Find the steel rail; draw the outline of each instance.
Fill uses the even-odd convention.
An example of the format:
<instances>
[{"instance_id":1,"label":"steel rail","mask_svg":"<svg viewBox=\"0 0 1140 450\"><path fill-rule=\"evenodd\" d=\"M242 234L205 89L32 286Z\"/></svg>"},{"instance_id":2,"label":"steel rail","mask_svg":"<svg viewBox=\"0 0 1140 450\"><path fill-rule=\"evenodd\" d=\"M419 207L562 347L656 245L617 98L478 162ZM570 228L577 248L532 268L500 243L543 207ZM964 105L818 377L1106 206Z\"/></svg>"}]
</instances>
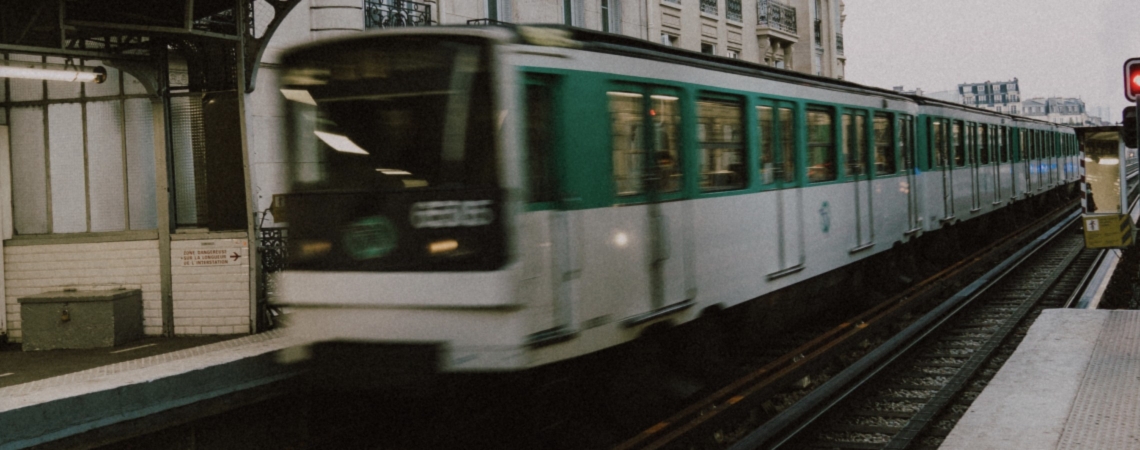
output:
<instances>
[{"instance_id":1,"label":"steel rail","mask_svg":"<svg viewBox=\"0 0 1140 450\"><path fill-rule=\"evenodd\" d=\"M743 377L640 433L614 448L618 450L661 448L697 430L714 424L714 418L771 395L804 375L811 369L824 363L829 356L846 350L858 342L858 338L888 324L891 319L916 308L939 292L944 284L967 272L977 263L985 261L1015 244L1023 242L1027 235L1041 227L1043 223L1050 223L1075 207L1076 201L1037 222L1022 227L992 246L978 251L899 294L891 297L865 312L841 324L789 353Z\"/></svg>"},{"instance_id":2,"label":"steel rail","mask_svg":"<svg viewBox=\"0 0 1140 450\"><path fill-rule=\"evenodd\" d=\"M908 350L939 326L947 321L990 286L1006 275L1010 269L1023 261L1081 216L1079 210L1069 216L995 267L884 343L848 367L784 411L731 446L729 450L757 449L775 439L779 439L767 448L775 448L786 443L797 433L805 428Z\"/></svg>"}]
</instances>

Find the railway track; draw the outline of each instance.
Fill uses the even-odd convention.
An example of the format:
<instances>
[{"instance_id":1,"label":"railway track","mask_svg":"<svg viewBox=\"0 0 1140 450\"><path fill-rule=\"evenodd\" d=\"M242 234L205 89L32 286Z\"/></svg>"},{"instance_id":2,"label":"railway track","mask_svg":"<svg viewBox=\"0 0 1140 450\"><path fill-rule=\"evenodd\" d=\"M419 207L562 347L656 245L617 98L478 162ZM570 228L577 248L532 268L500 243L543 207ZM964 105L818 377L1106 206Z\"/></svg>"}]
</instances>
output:
<instances>
[{"instance_id":1,"label":"railway track","mask_svg":"<svg viewBox=\"0 0 1140 450\"><path fill-rule=\"evenodd\" d=\"M1073 206L1069 205L1006 237L990 247L971 256L843 323L647 429L615 447L621 449L694 448L725 448L740 440L753 436L747 430L769 428L759 442L766 442L798 419L807 399L821 395L821 388L835 383L826 379L843 375L864 360L860 360L845 369L840 367L862 355L880 352L883 347L878 344L889 339L906 339L894 333L914 321L914 317L944 302L947 295L980 276L984 267L991 266L1023 246L1051 224L1067 216L1070 222L1074 219ZM792 394L791 406L773 405L788 396L789 389L799 391Z\"/></svg>"},{"instance_id":2,"label":"railway track","mask_svg":"<svg viewBox=\"0 0 1140 450\"><path fill-rule=\"evenodd\" d=\"M783 448L872 449L936 448L968 406L1020 341L1015 332L1045 308L1061 307L1073 298L1092 268L1097 252L1085 250L1082 236L1073 228L1063 232L1051 243L988 286L983 286L971 301L888 365L882 365L877 374L848 389L842 400L835 403L811 426L803 428L775 444Z\"/></svg>"}]
</instances>

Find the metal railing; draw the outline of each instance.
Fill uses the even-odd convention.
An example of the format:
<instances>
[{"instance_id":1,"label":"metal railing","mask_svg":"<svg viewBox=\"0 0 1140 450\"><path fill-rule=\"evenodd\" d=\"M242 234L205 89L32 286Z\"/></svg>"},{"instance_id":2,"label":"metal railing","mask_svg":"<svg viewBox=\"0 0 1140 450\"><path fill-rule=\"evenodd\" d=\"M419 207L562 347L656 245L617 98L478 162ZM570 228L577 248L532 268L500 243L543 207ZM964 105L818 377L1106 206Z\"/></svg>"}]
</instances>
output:
<instances>
[{"instance_id":1,"label":"metal railing","mask_svg":"<svg viewBox=\"0 0 1140 450\"><path fill-rule=\"evenodd\" d=\"M408 0L365 0L364 4L365 22L365 29L396 27L425 26L433 25L432 17L431 4L415 2Z\"/></svg>"},{"instance_id":2,"label":"metal railing","mask_svg":"<svg viewBox=\"0 0 1140 450\"><path fill-rule=\"evenodd\" d=\"M285 269L287 262L287 253L288 233L286 228L266 227L258 227L257 232L257 253L260 259L260 271L258 272L257 315L258 330L266 330L274 328L276 324L276 317L280 312L269 304L269 299L275 295L277 289L276 280L272 275Z\"/></svg>"},{"instance_id":3,"label":"metal railing","mask_svg":"<svg viewBox=\"0 0 1140 450\"><path fill-rule=\"evenodd\" d=\"M466 22L467 25L506 25L511 22L507 22L488 18L481 19L471 19Z\"/></svg>"},{"instance_id":4,"label":"metal railing","mask_svg":"<svg viewBox=\"0 0 1140 450\"><path fill-rule=\"evenodd\" d=\"M845 53L844 52L843 36L841 33L837 33L836 36L836 45L837 53L841 55Z\"/></svg>"},{"instance_id":5,"label":"metal railing","mask_svg":"<svg viewBox=\"0 0 1140 450\"><path fill-rule=\"evenodd\" d=\"M794 34L797 32L796 13L796 8L788 6L774 1L764 0L760 0L757 5L758 9L758 25Z\"/></svg>"},{"instance_id":6,"label":"metal railing","mask_svg":"<svg viewBox=\"0 0 1140 450\"><path fill-rule=\"evenodd\" d=\"M726 0L726 19L736 21L742 21L742 9L741 0Z\"/></svg>"},{"instance_id":7,"label":"metal railing","mask_svg":"<svg viewBox=\"0 0 1140 450\"><path fill-rule=\"evenodd\" d=\"M700 0L700 10L702 13L717 14L718 12L717 0Z\"/></svg>"}]
</instances>

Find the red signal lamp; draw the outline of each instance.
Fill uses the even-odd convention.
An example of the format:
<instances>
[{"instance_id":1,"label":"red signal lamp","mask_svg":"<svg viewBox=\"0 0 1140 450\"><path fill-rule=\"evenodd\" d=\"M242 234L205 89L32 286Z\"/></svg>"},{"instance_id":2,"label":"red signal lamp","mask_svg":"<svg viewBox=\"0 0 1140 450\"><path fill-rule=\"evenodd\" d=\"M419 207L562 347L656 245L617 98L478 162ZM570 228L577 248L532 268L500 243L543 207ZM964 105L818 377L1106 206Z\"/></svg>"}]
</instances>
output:
<instances>
[{"instance_id":1,"label":"red signal lamp","mask_svg":"<svg viewBox=\"0 0 1140 450\"><path fill-rule=\"evenodd\" d=\"M1140 97L1140 58L1131 58L1125 62L1124 66L1125 86L1125 97L1131 102L1137 102L1138 97Z\"/></svg>"}]
</instances>

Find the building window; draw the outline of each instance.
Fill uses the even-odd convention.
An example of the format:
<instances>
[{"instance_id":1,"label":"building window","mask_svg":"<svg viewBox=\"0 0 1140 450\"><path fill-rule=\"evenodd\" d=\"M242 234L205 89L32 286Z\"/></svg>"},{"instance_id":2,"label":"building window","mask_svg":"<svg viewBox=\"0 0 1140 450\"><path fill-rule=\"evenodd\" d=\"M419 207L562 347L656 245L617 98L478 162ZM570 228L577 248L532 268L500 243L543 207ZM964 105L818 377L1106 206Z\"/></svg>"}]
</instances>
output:
<instances>
[{"instance_id":1,"label":"building window","mask_svg":"<svg viewBox=\"0 0 1140 450\"><path fill-rule=\"evenodd\" d=\"M718 14L717 0L700 0L700 10L702 13L706 13L715 15Z\"/></svg>"},{"instance_id":2,"label":"building window","mask_svg":"<svg viewBox=\"0 0 1140 450\"><path fill-rule=\"evenodd\" d=\"M701 53L712 55L716 55L716 48L715 44L705 42L701 42Z\"/></svg>"},{"instance_id":3,"label":"building window","mask_svg":"<svg viewBox=\"0 0 1140 450\"><path fill-rule=\"evenodd\" d=\"M726 19L738 22L742 22L742 8L740 0L726 0Z\"/></svg>"},{"instance_id":4,"label":"building window","mask_svg":"<svg viewBox=\"0 0 1140 450\"><path fill-rule=\"evenodd\" d=\"M609 0L600 0L601 28L602 32L610 32L610 5Z\"/></svg>"},{"instance_id":5,"label":"building window","mask_svg":"<svg viewBox=\"0 0 1140 450\"><path fill-rule=\"evenodd\" d=\"M739 50L734 49L730 49L726 51L726 56L733 59L739 59Z\"/></svg>"},{"instance_id":6,"label":"building window","mask_svg":"<svg viewBox=\"0 0 1140 450\"><path fill-rule=\"evenodd\" d=\"M102 84L85 86L81 94L79 85L74 83L16 79L8 80L9 100L29 102L25 105L11 106L8 112L8 127L21 132L10 134L14 233L19 235L61 233L103 232L156 229L157 223L152 102L141 83L129 75L107 66L108 80ZM23 59L42 62L40 56ZM4 89L4 80L0 80L0 89Z\"/></svg>"},{"instance_id":7,"label":"building window","mask_svg":"<svg viewBox=\"0 0 1140 450\"><path fill-rule=\"evenodd\" d=\"M677 36L665 33L661 33L661 44L668 46L675 47L677 42L678 38Z\"/></svg>"}]
</instances>

